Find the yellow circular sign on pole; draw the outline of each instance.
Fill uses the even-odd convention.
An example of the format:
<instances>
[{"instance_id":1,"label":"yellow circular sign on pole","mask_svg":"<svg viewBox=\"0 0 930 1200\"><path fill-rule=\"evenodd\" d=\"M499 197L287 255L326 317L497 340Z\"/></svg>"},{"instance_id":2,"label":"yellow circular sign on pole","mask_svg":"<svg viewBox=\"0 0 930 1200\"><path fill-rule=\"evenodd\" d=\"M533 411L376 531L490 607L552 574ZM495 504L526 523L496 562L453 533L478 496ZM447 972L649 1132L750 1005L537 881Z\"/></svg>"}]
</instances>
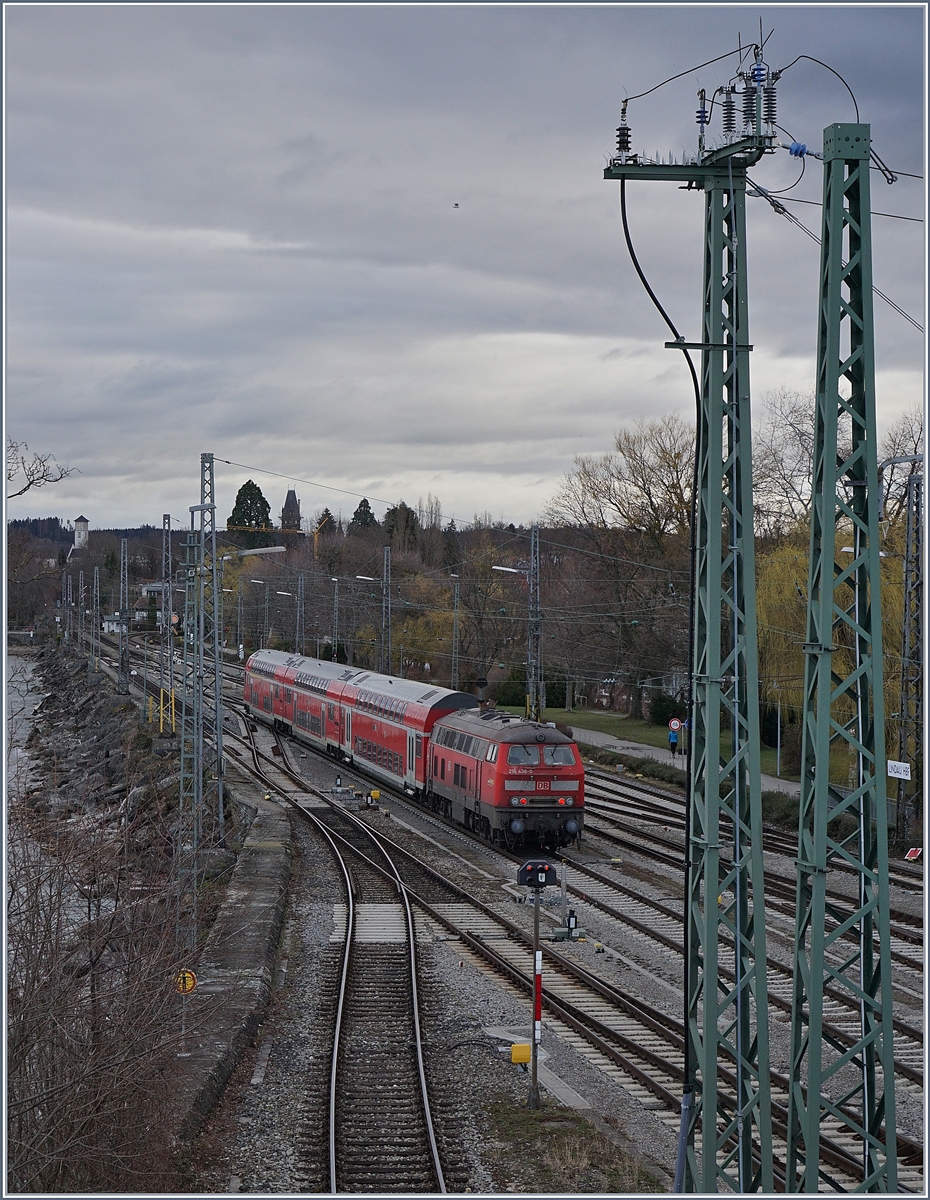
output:
<instances>
[{"instance_id":1,"label":"yellow circular sign on pole","mask_svg":"<svg viewBox=\"0 0 930 1200\"><path fill-rule=\"evenodd\" d=\"M197 981L195 973L189 969L182 969L177 974L175 980L176 991L182 995L186 995L194 991L197 985Z\"/></svg>"}]
</instances>

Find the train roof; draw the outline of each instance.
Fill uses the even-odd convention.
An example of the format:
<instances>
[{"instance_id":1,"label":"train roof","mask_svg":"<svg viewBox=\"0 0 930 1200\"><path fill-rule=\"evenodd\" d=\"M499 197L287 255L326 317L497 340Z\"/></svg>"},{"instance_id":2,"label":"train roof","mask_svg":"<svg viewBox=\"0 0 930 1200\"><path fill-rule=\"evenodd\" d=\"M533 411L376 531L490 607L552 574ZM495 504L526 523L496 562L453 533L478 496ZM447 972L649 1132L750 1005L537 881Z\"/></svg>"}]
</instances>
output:
<instances>
[{"instance_id":1,"label":"train roof","mask_svg":"<svg viewBox=\"0 0 930 1200\"><path fill-rule=\"evenodd\" d=\"M505 743L530 743L569 744L574 740L550 725L532 721L520 716L494 709L470 710L455 713L441 719L443 726Z\"/></svg>"},{"instance_id":2,"label":"train roof","mask_svg":"<svg viewBox=\"0 0 930 1200\"><path fill-rule=\"evenodd\" d=\"M248 669L271 676L279 669L290 669L294 681L302 685L306 679L309 687L316 684L316 689L331 685L336 689L346 685L387 698L396 699L428 709L440 708L446 710L477 708L478 702L473 695L422 682L386 675L360 668L278 651L261 650L255 652L248 661Z\"/></svg>"}]
</instances>

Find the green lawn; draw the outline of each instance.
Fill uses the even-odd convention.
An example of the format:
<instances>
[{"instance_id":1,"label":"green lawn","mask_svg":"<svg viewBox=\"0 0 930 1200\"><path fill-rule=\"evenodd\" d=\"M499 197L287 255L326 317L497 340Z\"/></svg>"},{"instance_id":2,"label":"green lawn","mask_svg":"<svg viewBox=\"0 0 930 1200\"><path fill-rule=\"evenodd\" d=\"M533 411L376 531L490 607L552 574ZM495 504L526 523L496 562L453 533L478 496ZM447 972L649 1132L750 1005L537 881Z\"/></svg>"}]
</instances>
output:
<instances>
[{"instance_id":1,"label":"green lawn","mask_svg":"<svg viewBox=\"0 0 930 1200\"><path fill-rule=\"evenodd\" d=\"M638 718L624 717L617 713L603 710L581 708L568 712L560 708L547 708L542 716L544 720L602 732L619 739L664 749L668 749L668 730L666 726L659 726ZM761 749L761 769L764 774L776 775L776 749L764 745ZM731 744L729 736L724 735L722 746L723 754L729 753ZM519 715L524 711L521 707L500 706L508 711Z\"/></svg>"}]
</instances>

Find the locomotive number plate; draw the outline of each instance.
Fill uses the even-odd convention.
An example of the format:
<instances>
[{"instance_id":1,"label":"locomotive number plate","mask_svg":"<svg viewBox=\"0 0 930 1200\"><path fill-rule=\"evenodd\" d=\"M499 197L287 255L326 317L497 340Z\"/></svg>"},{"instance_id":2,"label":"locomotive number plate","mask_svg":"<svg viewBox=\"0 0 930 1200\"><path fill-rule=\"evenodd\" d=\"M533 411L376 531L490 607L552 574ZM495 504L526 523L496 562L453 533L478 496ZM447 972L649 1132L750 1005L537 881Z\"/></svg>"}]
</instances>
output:
<instances>
[{"instance_id":1,"label":"locomotive number plate","mask_svg":"<svg viewBox=\"0 0 930 1200\"><path fill-rule=\"evenodd\" d=\"M550 791L550 781L536 780L536 791Z\"/></svg>"}]
</instances>

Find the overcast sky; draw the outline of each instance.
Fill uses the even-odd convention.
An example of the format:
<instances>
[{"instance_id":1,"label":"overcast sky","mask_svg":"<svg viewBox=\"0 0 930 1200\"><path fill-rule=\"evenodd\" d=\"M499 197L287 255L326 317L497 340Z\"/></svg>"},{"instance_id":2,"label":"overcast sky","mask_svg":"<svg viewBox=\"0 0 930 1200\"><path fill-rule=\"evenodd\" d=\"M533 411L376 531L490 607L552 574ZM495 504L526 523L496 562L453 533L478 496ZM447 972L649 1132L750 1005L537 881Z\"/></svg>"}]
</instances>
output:
<instances>
[{"instance_id":1,"label":"overcast sky","mask_svg":"<svg viewBox=\"0 0 930 1200\"><path fill-rule=\"evenodd\" d=\"M374 503L439 496L445 514L465 523L477 512L526 524L536 517L577 454L608 450L615 430L638 418L694 411L690 379L630 266L619 223L618 185L602 180L622 101L694 65L772 32L765 59L777 69L803 53L823 60L847 79L881 156L894 169L923 176L925 6L513 7L37 6L6 4L7 432L81 472L55 488L12 503L9 516L86 515L92 528L159 522L169 510L184 525L199 497L199 455L206 450L245 467L217 465L218 521L225 522L242 481L254 477L278 516L288 485L296 488L305 518L324 504L348 517L363 494ZM771 388L812 389L819 247L758 198L747 200L753 395L757 404ZM703 197L661 182L628 185L630 226L643 269L687 338L700 335ZM738 60L730 57L629 104L634 149L677 155L696 146L695 92L726 83ZM856 119L849 94L834 74L802 59L779 82L779 124L815 150L828 123ZM879 424L922 399L924 336L876 298ZM875 284L923 324L925 268L924 224L874 217ZM873 209L918 218L924 214L924 181L902 177L892 187L872 172ZM751 172L768 189L786 188L798 177L797 161L780 149ZM822 165L813 159L790 198L820 200ZM791 211L819 234L820 209L797 203ZM336 492L269 476L263 470L331 486Z\"/></svg>"}]
</instances>

